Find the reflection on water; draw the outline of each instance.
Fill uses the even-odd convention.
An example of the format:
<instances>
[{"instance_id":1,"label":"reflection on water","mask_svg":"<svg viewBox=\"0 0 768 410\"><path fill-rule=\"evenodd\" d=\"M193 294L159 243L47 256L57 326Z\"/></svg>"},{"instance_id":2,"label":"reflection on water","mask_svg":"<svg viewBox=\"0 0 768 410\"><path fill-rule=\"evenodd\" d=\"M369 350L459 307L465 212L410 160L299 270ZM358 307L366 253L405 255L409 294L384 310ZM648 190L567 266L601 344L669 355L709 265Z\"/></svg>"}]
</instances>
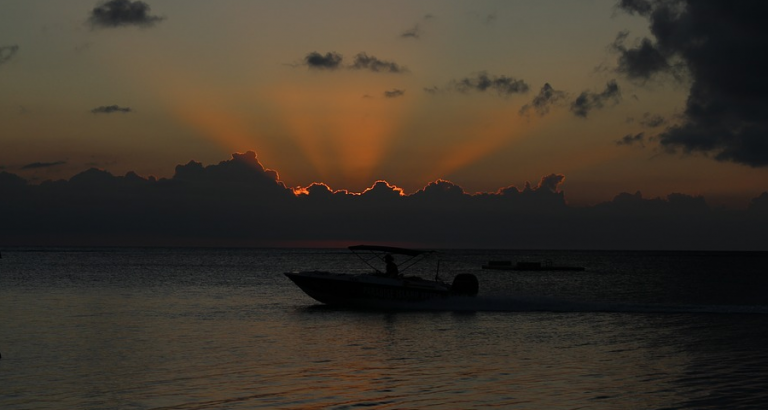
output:
<instances>
[{"instance_id":1,"label":"reflection on water","mask_svg":"<svg viewBox=\"0 0 768 410\"><path fill-rule=\"evenodd\" d=\"M0 292L0 387L0 409L153 409L354 408L660 408L762 408L768 401L768 303L756 297L754 287L765 289L766 279L756 274L760 267L741 266L740 275L728 271L729 285L716 272L706 271L673 294L688 275L674 254L665 261L639 258L628 266L624 255L610 263L613 254L593 254L592 270L582 275L477 273L481 280L493 283L491 291L446 310L436 306L417 311L360 311L317 306L280 274L307 262L276 251L189 251L101 253L88 256L23 254L4 251ZM739 299L734 282L748 288ZM584 264L590 266L589 255L582 255Z\"/></svg>"}]
</instances>

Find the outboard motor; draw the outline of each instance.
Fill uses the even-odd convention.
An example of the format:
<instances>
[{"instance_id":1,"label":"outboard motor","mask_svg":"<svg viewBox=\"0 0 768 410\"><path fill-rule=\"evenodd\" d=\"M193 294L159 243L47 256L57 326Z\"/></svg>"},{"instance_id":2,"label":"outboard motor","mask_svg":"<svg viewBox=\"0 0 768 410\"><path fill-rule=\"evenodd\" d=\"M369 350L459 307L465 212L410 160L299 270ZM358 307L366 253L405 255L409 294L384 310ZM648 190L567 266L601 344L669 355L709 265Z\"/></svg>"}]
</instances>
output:
<instances>
[{"instance_id":1,"label":"outboard motor","mask_svg":"<svg viewBox=\"0 0 768 410\"><path fill-rule=\"evenodd\" d=\"M476 296L479 290L479 286L478 281L475 275L466 273L456 275L453 281L451 288L452 293L456 294L470 296Z\"/></svg>"}]
</instances>

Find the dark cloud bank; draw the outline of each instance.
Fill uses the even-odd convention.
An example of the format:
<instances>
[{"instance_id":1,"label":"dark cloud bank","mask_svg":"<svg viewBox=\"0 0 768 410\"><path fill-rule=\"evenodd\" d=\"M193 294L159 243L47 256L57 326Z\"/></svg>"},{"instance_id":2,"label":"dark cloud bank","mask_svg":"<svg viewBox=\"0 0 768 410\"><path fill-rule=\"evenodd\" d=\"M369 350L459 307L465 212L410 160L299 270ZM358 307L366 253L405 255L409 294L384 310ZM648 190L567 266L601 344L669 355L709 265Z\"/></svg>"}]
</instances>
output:
<instances>
[{"instance_id":1,"label":"dark cloud bank","mask_svg":"<svg viewBox=\"0 0 768 410\"><path fill-rule=\"evenodd\" d=\"M569 207L560 186L565 176L553 174L542 178L538 184L504 188L494 193L470 194L451 182L438 180L407 196L400 189L380 181L360 195L331 189L323 184L314 184L297 193L280 182L277 172L263 168L252 151L208 167L193 161L177 166L171 179L143 178L132 172L117 177L104 170L92 168L69 179L34 185L11 173L0 171L0 213L3 217L0 246L59 245L139 245L261 246L292 245L312 242L417 244L426 247L613 249L687 249L768 250L768 192L754 199L747 210L736 211L710 208L702 198L673 193L666 198L645 199L639 194L620 193L612 201L584 208Z\"/></svg>"},{"instance_id":2,"label":"dark cloud bank","mask_svg":"<svg viewBox=\"0 0 768 410\"><path fill-rule=\"evenodd\" d=\"M640 83L670 79L686 81L690 86L683 122L668 127L657 136L661 146L671 151L696 152L712 155L717 160L734 162L756 167L768 166L768 84L765 77L768 70L768 26L764 18L768 13L768 1L667 0L619 0L619 7L629 13L647 18L652 38L642 38L629 45L629 33L621 32L612 47L618 54L618 70L629 78Z\"/></svg>"}]
</instances>

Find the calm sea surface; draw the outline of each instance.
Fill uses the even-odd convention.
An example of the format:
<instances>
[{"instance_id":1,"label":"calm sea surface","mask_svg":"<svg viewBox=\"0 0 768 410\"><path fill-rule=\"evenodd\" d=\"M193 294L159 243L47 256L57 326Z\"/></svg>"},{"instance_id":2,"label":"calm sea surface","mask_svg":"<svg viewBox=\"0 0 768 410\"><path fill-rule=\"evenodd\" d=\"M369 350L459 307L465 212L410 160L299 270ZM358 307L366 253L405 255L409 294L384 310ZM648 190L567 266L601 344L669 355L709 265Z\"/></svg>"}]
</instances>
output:
<instances>
[{"instance_id":1,"label":"calm sea surface","mask_svg":"<svg viewBox=\"0 0 768 410\"><path fill-rule=\"evenodd\" d=\"M360 268L358 259L344 250L184 249L30 249L3 249L0 268L0 409L350 409L362 407L388 409L768 409L768 253L735 253L444 251L440 268L442 277L450 280L455 273L470 272L478 276L481 288L479 297L429 304L412 311L365 311L320 307L281 274L292 270ZM480 270L483 262L498 260L551 260L555 264L585 266L586 272L505 272ZM434 264L420 272L433 277Z\"/></svg>"}]
</instances>

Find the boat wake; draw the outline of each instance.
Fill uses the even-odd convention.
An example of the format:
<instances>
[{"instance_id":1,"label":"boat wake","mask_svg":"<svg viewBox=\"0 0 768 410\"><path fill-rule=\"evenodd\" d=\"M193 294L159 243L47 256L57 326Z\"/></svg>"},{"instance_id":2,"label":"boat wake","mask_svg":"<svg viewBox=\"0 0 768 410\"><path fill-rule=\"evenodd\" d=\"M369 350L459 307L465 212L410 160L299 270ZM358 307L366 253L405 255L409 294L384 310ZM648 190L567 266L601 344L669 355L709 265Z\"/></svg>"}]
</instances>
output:
<instances>
[{"instance_id":1,"label":"boat wake","mask_svg":"<svg viewBox=\"0 0 768 410\"><path fill-rule=\"evenodd\" d=\"M444 299L438 299L421 302L417 304L392 302L383 308L394 310L476 312L542 312L565 313L642 313L671 314L689 313L698 314L755 314L764 315L768 314L768 306L742 305L683 305L640 303L628 303L604 301L585 301L535 296L501 295L499 296L455 297Z\"/></svg>"}]
</instances>

